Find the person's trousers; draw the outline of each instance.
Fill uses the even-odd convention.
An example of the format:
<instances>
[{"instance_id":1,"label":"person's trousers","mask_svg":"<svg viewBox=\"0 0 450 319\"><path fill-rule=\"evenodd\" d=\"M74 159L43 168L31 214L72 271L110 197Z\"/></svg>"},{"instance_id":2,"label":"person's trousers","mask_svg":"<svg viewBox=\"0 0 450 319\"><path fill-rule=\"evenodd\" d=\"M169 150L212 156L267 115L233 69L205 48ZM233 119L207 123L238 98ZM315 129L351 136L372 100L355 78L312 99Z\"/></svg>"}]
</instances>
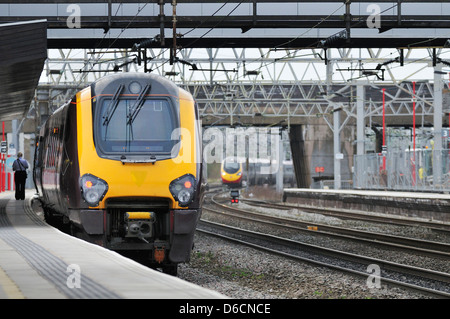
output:
<instances>
[{"instance_id":1,"label":"person's trousers","mask_svg":"<svg viewBox=\"0 0 450 319\"><path fill-rule=\"evenodd\" d=\"M24 200L25 198L25 184L27 176L27 175L26 171L16 171L14 175L15 187L15 196L16 200Z\"/></svg>"}]
</instances>

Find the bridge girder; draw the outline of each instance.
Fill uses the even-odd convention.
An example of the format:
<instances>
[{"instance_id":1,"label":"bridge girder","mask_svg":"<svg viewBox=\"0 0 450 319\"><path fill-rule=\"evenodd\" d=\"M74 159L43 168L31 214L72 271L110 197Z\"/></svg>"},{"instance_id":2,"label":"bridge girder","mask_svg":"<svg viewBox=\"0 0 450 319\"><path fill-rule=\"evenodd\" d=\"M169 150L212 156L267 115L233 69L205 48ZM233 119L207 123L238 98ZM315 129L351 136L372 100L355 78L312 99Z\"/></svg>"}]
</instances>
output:
<instances>
[{"instance_id":1,"label":"bridge girder","mask_svg":"<svg viewBox=\"0 0 450 319\"><path fill-rule=\"evenodd\" d=\"M210 49L182 50L180 56L186 63L169 64L169 54L163 49L147 49L147 56L152 58L145 67L153 72L170 78L192 93L200 107L204 125L273 125L279 123L280 125L325 123L332 128L332 114L336 108L342 109L343 123L354 124L356 117L355 105L357 100L356 87L358 83L363 83L365 90L366 120L381 123L381 88L386 88L387 113L388 125L403 125L408 126L412 124L412 81L416 81L417 116L427 123L432 122L433 106L433 80L424 78L418 80L416 76L432 68L433 50L422 50L421 59L414 55L415 49L404 50L403 64L411 70L402 78L395 73L403 68L399 62L387 63L401 52L397 50L375 50L335 49L327 62L332 64L333 75L330 80L332 85L328 87L322 76L325 66L325 49L298 50L244 49ZM121 64L120 71L142 71L143 65L136 62L136 55L131 50L97 51L63 50L52 50L46 64L43 77L47 83L39 88L51 90L51 111L70 98L74 92L100 77L112 72ZM437 55L445 58L447 53L437 49ZM379 73L364 74L365 70L375 70ZM384 79L380 79L382 69L386 75ZM355 53L359 56L355 65Z\"/></svg>"},{"instance_id":2,"label":"bridge girder","mask_svg":"<svg viewBox=\"0 0 450 319\"><path fill-rule=\"evenodd\" d=\"M442 47L446 45L448 38L446 32L450 27L450 16L446 15L449 9L447 0L437 1L404 0L400 1L333 0L324 2L315 0L299 1L284 0L276 1L263 0L241 1L235 0L226 2L213 0L155 0L142 3L142 1L88 0L74 2L63 0L20 0L14 1L0 0L0 22L16 22L34 19L47 19L49 32L48 48L119 48L130 47L135 43L144 39L156 39L159 35L159 41L154 41L150 46L156 48L181 47L185 48L226 47L283 47L287 48L340 47L356 48L377 47L390 48L427 46ZM346 37L341 37L343 30ZM411 33L411 29L419 30Z\"/></svg>"}]
</instances>

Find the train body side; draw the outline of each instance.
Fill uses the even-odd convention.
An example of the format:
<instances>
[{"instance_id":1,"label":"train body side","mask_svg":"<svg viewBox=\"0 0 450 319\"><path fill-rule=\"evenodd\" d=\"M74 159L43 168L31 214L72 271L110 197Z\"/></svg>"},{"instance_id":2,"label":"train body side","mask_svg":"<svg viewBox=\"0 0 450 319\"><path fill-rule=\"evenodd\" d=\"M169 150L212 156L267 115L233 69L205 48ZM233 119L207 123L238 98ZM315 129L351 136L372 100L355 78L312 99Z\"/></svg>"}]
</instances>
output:
<instances>
[{"instance_id":1,"label":"train body side","mask_svg":"<svg viewBox=\"0 0 450 319\"><path fill-rule=\"evenodd\" d=\"M70 207L88 206L82 204L81 195L79 191L79 169L77 151L77 143L76 100L74 99L59 108L46 122L41 129L37 144L35 158L35 162L33 175L38 192L41 196L41 200L53 211L64 215Z\"/></svg>"}]
</instances>

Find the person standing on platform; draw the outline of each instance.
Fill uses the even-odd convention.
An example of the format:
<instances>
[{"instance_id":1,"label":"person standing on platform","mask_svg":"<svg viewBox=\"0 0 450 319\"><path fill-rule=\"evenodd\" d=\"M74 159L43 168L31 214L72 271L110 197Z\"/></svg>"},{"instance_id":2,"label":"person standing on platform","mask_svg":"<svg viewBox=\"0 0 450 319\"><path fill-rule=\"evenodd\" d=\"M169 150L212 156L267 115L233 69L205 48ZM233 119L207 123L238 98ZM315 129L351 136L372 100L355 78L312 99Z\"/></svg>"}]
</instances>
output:
<instances>
[{"instance_id":1,"label":"person standing on platform","mask_svg":"<svg viewBox=\"0 0 450 319\"><path fill-rule=\"evenodd\" d=\"M25 184L27 177L27 171L26 171L29 167L29 166L28 162L24 159L23 158L22 159L23 155L20 151L17 155L18 156L17 160L14 161L13 166L13 171L15 172L14 176L15 186L15 196L16 200L24 200L25 198Z\"/></svg>"}]
</instances>

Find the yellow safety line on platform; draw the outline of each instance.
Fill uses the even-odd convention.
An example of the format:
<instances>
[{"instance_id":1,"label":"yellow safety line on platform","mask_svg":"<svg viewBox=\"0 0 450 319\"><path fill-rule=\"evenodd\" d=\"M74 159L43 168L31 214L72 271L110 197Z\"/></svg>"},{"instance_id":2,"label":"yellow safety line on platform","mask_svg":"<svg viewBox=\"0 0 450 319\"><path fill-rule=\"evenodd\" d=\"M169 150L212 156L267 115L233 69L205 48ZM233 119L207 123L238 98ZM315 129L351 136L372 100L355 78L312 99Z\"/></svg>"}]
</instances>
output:
<instances>
[{"instance_id":1,"label":"yellow safety line on platform","mask_svg":"<svg viewBox=\"0 0 450 319\"><path fill-rule=\"evenodd\" d=\"M5 293L8 298L11 299L25 299L25 297L17 286L9 277L0 266L0 286Z\"/></svg>"}]
</instances>

